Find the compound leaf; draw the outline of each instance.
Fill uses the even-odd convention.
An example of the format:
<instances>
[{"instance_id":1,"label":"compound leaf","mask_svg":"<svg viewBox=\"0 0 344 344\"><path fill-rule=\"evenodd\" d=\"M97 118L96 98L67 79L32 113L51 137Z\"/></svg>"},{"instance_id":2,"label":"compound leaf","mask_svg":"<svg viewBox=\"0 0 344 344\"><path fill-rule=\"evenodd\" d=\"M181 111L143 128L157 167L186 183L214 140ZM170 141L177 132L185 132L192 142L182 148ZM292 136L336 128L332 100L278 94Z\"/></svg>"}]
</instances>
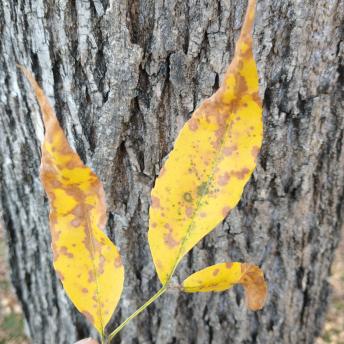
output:
<instances>
[{"instance_id":1,"label":"compound leaf","mask_svg":"<svg viewBox=\"0 0 344 344\"><path fill-rule=\"evenodd\" d=\"M105 327L109 320L118 302L123 288L124 270L119 253L116 247L102 231L106 224L106 209L105 198L102 184L94 172L89 168L85 166L79 157L71 148L44 93L30 73L25 68L20 67L23 72L30 82L34 90L41 109L46 132L42 148L42 158L40 172L40 177L49 199L50 207L50 223L54 261L54 267L67 293L77 309L87 317L103 336Z\"/></svg>"},{"instance_id":2,"label":"compound leaf","mask_svg":"<svg viewBox=\"0 0 344 344\"><path fill-rule=\"evenodd\" d=\"M151 193L150 223L148 238L153 260L163 286L168 282L181 259L190 250L207 234L226 217L228 213L240 200L243 190L256 165L256 159L261 146L263 130L261 102L258 93L258 74L252 50L252 33L255 11L255 0L250 0L240 37L236 47L234 59L230 65L220 88L213 96L202 103L182 129L168 158L163 167Z\"/></svg>"},{"instance_id":3,"label":"compound leaf","mask_svg":"<svg viewBox=\"0 0 344 344\"><path fill-rule=\"evenodd\" d=\"M265 303L267 295L267 285L264 279L264 275L260 268L253 264L241 263L236 262L232 263L221 263L208 267L197 272L188 277L183 283L182 286L183 291L190 293L199 292L209 292L211 291L218 292L226 290L237 284L241 284L245 290L246 302L249 309L253 311L261 309Z\"/></svg>"}]
</instances>

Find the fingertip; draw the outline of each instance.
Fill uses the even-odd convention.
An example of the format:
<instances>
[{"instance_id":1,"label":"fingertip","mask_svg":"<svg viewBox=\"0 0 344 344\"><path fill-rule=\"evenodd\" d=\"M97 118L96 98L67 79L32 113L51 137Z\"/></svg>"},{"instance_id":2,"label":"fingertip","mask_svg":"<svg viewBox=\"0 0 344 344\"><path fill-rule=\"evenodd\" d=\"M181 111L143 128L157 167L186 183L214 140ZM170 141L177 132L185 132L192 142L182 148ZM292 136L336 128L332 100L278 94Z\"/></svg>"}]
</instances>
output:
<instances>
[{"instance_id":1,"label":"fingertip","mask_svg":"<svg viewBox=\"0 0 344 344\"><path fill-rule=\"evenodd\" d=\"M98 344L98 342L91 338L87 338L82 340L81 340L75 343L76 344Z\"/></svg>"}]
</instances>

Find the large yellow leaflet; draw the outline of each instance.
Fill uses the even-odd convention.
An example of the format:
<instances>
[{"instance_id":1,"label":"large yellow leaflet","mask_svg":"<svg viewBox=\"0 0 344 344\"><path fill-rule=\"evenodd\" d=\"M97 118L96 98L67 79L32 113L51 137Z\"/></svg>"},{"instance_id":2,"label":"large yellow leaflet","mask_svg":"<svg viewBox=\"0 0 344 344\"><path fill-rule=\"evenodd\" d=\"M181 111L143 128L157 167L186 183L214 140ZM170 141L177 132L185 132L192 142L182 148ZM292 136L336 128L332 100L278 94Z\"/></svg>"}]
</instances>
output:
<instances>
[{"instance_id":1,"label":"large yellow leaflet","mask_svg":"<svg viewBox=\"0 0 344 344\"><path fill-rule=\"evenodd\" d=\"M103 336L104 329L117 305L123 288L124 271L120 256L116 247L102 231L106 223L106 208L103 187L97 176L83 164L79 157L71 148L44 93L30 73L26 69L21 68L34 89L42 112L46 132L42 149L42 158L40 174L41 179L50 201L50 222L54 260L54 267L67 293L78 310L88 318Z\"/></svg>"},{"instance_id":2,"label":"large yellow leaflet","mask_svg":"<svg viewBox=\"0 0 344 344\"><path fill-rule=\"evenodd\" d=\"M207 292L211 291L218 292L226 290L237 284L241 284L245 290L246 301L248 308L254 311L261 309L265 303L267 295L267 285L265 281L263 272L255 265L251 264L234 262L234 263L227 262L210 266L195 273L188 277L182 284L183 291L190 293L199 292Z\"/></svg>"},{"instance_id":3,"label":"large yellow leaflet","mask_svg":"<svg viewBox=\"0 0 344 344\"><path fill-rule=\"evenodd\" d=\"M151 195L152 199L148 237L152 255L161 283L166 284L183 256L202 238L224 219L228 213L239 201L245 185L249 179L256 165L256 159L262 143L262 112L261 103L258 93L258 74L252 50L252 33L255 11L255 0L250 0L240 37L236 47L234 58L219 89L213 96L202 103L182 129L175 143L174 148L161 171Z\"/></svg>"}]
</instances>

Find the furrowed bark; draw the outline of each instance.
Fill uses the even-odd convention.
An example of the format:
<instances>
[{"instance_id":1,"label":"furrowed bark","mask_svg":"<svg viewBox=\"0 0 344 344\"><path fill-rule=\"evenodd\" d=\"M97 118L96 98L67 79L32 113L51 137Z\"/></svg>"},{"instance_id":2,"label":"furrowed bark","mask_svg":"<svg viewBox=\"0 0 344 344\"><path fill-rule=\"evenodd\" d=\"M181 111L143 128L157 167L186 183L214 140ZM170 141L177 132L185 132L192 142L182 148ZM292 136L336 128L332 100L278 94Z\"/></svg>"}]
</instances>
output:
<instances>
[{"instance_id":1,"label":"furrowed bark","mask_svg":"<svg viewBox=\"0 0 344 344\"><path fill-rule=\"evenodd\" d=\"M69 302L52 268L47 203L38 175L43 127L38 107L31 90L15 66L19 63L32 70L54 106L58 117L70 141L85 162L92 167L104 183L109 209L108 233L120 247L126 271L125 289L120 307L114 317L111 328L131 314L160 287L154 269L147 242L149 194L155 178L181 127L201 101L216 90L233 53L247 3L239 0L184 1L180 0L98 0L86 1L0 0L0 209L9 247L12 280L23 307L33 344L70 343L94 333ZM176 280L181 280L197 269L222 261L246 261L261 265L269 283L269 298L265 308L256 314L246 310L240 287L226 293L188 295L177 292L166 294L125 328L113 342L130 344L141 343L216 344L229 343L312 343L321 330L329 292L328 276L343 223L344 200L343 105L344 93L344 0L296 1L258 0L254 39L264 106L264 143L257 168L239 205L221 225L192 251L178 269Z\"/></svg>"}]
</instances>

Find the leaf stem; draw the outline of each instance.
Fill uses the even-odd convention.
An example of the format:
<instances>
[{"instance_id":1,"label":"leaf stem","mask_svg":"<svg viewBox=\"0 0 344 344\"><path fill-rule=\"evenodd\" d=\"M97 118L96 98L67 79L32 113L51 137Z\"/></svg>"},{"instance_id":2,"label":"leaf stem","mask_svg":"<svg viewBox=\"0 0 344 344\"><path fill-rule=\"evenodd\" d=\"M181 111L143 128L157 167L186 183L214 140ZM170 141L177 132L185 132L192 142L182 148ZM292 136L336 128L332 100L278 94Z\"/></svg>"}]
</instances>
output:
<instances>
[{"instance_id":1,"label":"leaf stem","mask_svg":"<svg viewBox=\"0 0 344 344\"><path fill-rule=\"evenodd\" d=\"M108 336L108 340L109 342L126 326L128 322L129 322L138 315L144 310L152 303L162 295L167 289L167 284L165 284L161 289L144 304L125 320Z\"/></svg>"}]
</instances>

